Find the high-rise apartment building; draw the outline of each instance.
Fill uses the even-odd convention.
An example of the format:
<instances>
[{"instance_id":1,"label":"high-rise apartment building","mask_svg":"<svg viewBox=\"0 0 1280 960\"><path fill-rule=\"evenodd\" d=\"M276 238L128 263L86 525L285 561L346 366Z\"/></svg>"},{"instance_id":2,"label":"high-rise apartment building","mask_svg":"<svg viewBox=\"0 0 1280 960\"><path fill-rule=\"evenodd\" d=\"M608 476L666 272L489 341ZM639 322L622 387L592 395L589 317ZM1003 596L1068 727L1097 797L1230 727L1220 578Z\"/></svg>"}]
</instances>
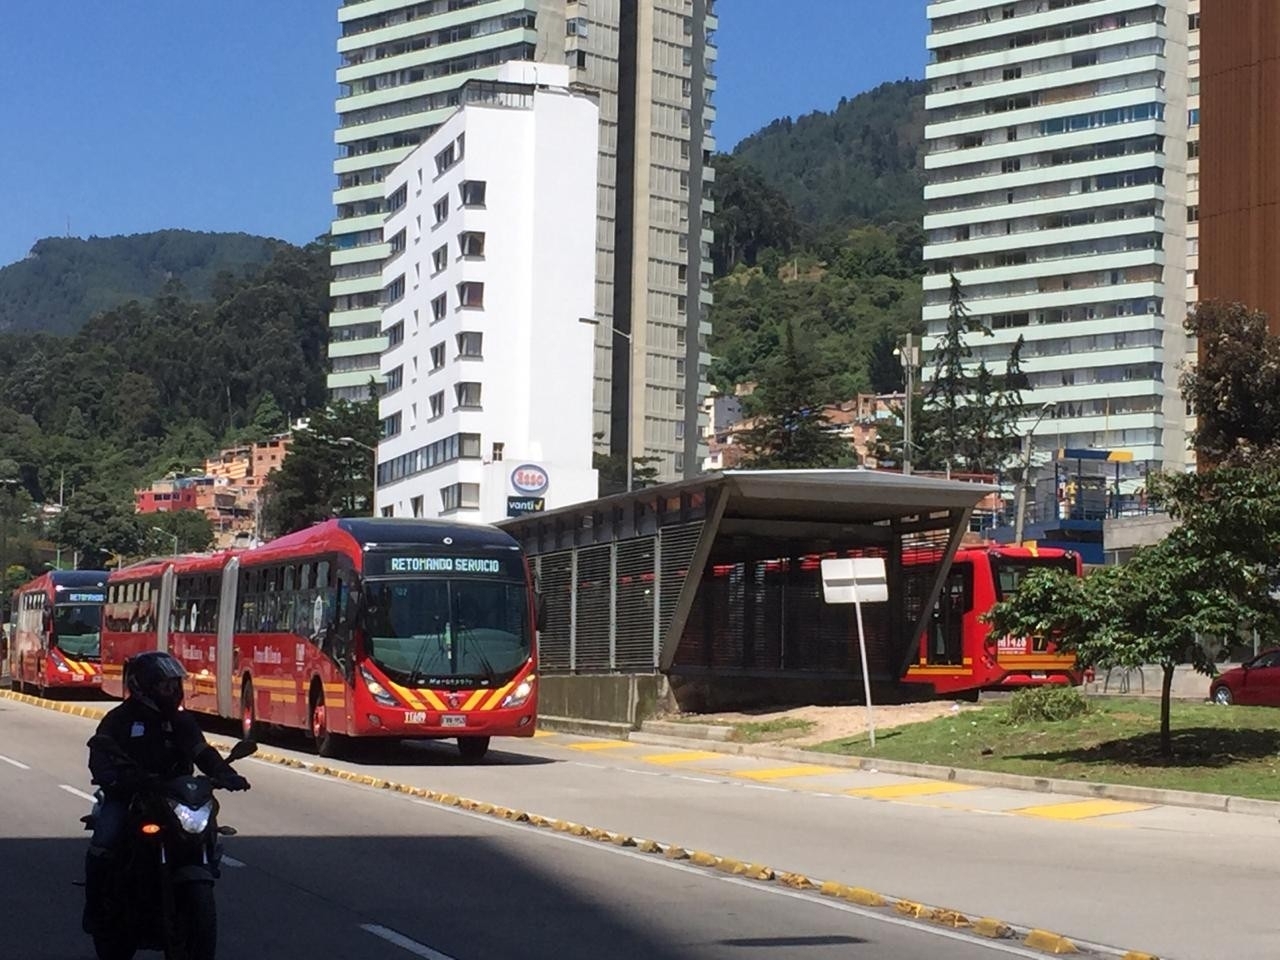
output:
<instances>
[{"instance_id":1,"label":"high-rise apartment building","mask_svg":"<svg viewBox=\"0 0 1280 960\"><path fill-rule=\"evenodd\" d=\"M457 109L462 85L470 79L494 79L499 65L512 59L568 64L573 88L596 96L600 116L596 237L596 338L593 425L602 449L624 457L652 456L663 480L696 473L701 457L699 417L705 386L711 270L710 197L716 16L710 0L426 0L414 3L348 0L338 9L341 24L335 205L329 388L332 396L363 400L387 342L380 334L381 266L390 249L381 231L386 212L383 182L388 173Z\"/></svg>"},{"instance_id":2,"label":"high-rise apartment building","mask_svg":"<svg viewBox=\"0 0 1280 960\"><path fill-rule=\"evenodd\" d=\"M1188 0L1188 120L1186 194L1187 215L1186 264L1187 307L1190 311L1199 300L1200 196L1200 144L1201 140L1200 107L1201 94L1200 79L1201 50L1200 45L1200 16L1201 0ZM1195 337L1185 338L1186 353L1184 369L1194 366L1197 361L1198 344ZM1185 436L1190 439L1196 427L1196 420L1188 404L1186 408ZM1197 462L1195 450L1188 444L1186 467L1193 470Z\"/></svg>"},{"instance_id":3,"label":"high-rise apartment building","mask_svg":"<svg viewBox=\"0 0 1280 960\"><path fill-rule=\"evenodd\" d=\"M389 211L385 228L392 252L383 268L383 330L389 345L382 355L381 440L375 505L383 516L449 517L462 521L493 523L512 515L595 499L598 479L592 465L592 412L593 328L588 324L594 301L597 107L591 98L567 90L567 66L512 62L501 66L498 81L471 80L463 88L463 106L395 168L385 182Z\"/></svg>"},{"instance_id":4,"label":"high-rise apartment building","mask_svg":"<svg viewBox=\"0 0 1280 960\"><path fill-rule=\"evenodd\" d=\"M1033 389L1025 394L1027 429L1049 408L1036 430L1036 448L1090 448L1131 450L1135 462L1180 469L1185 464L1185 413L1177 378L1187 351L1182 324L1186 309L1187 9L1187 0L935 0L926 8L930 22L927 109L927 235L924 321L934 336L946 325L949 273L961 279L970 311L994 332L991 338L971 338L974 358L999 371L1017 338L1024 337L1023 366Z\"/></svg>"}]
</instances>

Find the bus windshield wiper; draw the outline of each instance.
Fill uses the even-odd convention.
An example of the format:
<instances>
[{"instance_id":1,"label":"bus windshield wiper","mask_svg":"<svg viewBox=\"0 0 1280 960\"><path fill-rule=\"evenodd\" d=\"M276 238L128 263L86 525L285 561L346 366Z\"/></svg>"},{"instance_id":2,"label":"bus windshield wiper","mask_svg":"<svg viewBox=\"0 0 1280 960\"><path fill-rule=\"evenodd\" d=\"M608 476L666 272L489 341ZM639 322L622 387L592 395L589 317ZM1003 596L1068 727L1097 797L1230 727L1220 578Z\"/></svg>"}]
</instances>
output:
<instances>
[{"instance_id":1,"label":"bus windshield wiper","mask_svg":"<svg viewBox=\"0 0 1280 960\"><path fill-rule=\"evenodd\" d=\"M420 646L409 675L411 684L415 685L427 678L419 670L427 652L429 638L435 637L438 649L441 645L441 634L438 630L435 634L424 634L412 635L412 638L420 641Z\"/></svg>"},{"instance_id":2,"label":"bus windshield wiper","mask_svg":"<svg viewBox=\"0 0 1280 960\"><path fill-rule=\"evenodd\" d=\"M468 625L460 624L458 632L460 638L465 639L467 648L474 650L485 672L486 677L491 684L496 682L496 672L484 651L483 646L475 637L476 630Z\"/></svg>"}]
</instances>

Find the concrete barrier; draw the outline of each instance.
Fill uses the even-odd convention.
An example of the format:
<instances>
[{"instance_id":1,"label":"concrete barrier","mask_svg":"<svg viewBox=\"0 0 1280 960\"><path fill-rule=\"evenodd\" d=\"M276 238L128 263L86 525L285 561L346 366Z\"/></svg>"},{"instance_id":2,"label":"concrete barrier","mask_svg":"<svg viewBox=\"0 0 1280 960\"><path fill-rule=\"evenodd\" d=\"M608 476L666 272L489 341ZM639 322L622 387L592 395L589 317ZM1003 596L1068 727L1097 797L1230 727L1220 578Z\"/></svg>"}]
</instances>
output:
<instances>
[{"instance_id":1,"label":"concrete barrier","mask_svg":"<svg viewBox=\"0 0 1280 960\"><path fill-rule=\"evenodd\" d=\"M539 680L539 715L568 720L596 721L625 725L632 730L658 710L667 694L666 678L659 674L627 674L585 675L568 676L542 675Z\"/></svg>"}]
</instances>

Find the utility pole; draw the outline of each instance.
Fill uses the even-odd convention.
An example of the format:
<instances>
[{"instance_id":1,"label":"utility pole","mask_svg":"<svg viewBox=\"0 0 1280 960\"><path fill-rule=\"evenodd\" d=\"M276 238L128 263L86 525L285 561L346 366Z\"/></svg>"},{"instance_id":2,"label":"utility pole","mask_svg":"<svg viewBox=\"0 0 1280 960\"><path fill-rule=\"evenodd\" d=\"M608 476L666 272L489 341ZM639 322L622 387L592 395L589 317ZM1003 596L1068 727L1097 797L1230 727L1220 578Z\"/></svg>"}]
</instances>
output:
<instances>
[{"instance_id":1,"label":"utility pole","mask_svg":"<svg viewBox=\"0 0 1280 960\"><path fill-rule=\"evenodd\" d=\"M895 351L901 361L905 376L905 395L903 419L903 475L912 474L912 460L913 438L912 418L915 387L915 370L917 363L917 351L914 334L907 333L900 348Z\"/></svg>"},{"instance_id":2,"label":"utility pole","mask_svg":"<svg viewBox=\"0 0 1280 960\"><path fill-rule=\"evenodd\" d=\"M1022 545L1024 535L1026 507L1031 487L1031 463L1033 448L1033 434L1046 415L1055 410L1055 403L1045 403L1033 425L1024 432L1022 439L1022 460L1023 472L1015 496L1015 518L1014 545Z\"/></svg>"}]
</instances>

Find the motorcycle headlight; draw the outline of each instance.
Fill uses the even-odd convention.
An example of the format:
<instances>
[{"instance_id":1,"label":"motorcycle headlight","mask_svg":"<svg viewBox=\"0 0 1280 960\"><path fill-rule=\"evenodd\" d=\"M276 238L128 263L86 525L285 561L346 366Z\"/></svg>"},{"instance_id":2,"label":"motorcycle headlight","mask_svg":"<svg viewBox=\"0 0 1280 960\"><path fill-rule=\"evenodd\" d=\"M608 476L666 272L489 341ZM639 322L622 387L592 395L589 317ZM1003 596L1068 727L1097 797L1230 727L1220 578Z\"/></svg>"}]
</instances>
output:
<instances>
[{"instance_id":1,"label":"motorcycle headlight","mask_svg":"<svg viewBox=\"0 0 1280 960\"><path fill-rule=\"evenodd\" d=\"M211 801L198 808L192 808L175 801L170 801L170 806L174 813L177 820L185 831L192 834L200 834L206 829L213 813L213 805Z\"/></svg>"},{"instance_id":2,"label":"motorcycle headlight","mask_svg":"<svg viewBox=\"0 0 1280 960\"><path fill-rule=\"evenodd\" d=\"M362 679L369 692L380 705L395 707L400 706L398 702L386 689L365 667L361 666L360 671Z\"/></svg>"},{"instance_id":3,"label":"motorcycle headlight","mask_svg":"<svg viewBox=\"0 0 1280 960\"><path fill-rule=\"evenodd\" d=\"M536 676L530 675L518 684L515 689L502 701L501 708L512 708L522 706L533 693Z\"/></svg>"}]
</instances>

